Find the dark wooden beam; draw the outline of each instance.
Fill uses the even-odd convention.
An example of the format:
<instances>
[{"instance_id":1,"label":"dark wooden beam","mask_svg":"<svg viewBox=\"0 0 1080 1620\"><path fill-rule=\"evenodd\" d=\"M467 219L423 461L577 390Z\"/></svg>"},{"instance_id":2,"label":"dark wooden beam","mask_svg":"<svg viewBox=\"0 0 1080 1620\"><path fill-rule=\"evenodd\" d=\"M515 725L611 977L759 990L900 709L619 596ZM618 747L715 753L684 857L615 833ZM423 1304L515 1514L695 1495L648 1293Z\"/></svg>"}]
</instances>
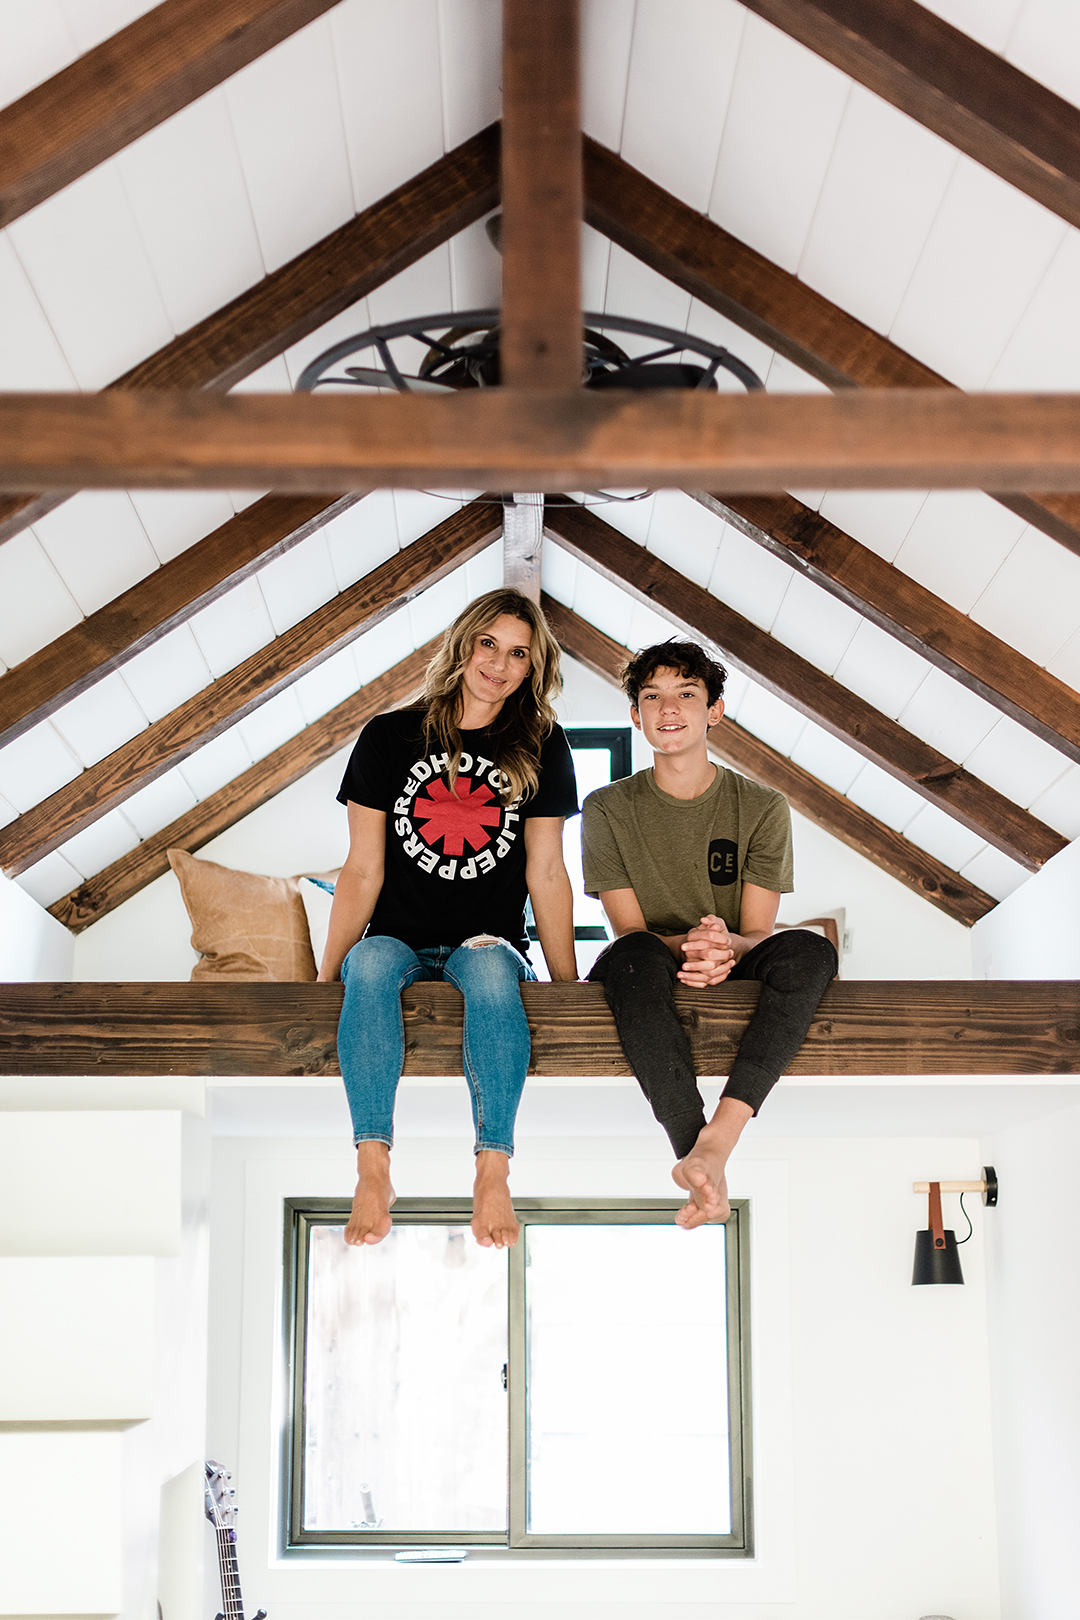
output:
<instances>
[{"instance_id":1,"label":"dark wooden beam","mask_svg":"<svg viewBox=\"0 0 1080 1620\"><path fill-rule=\"evenodd\" d=\"M749 8L1074 226L1080 226L1080 110L914 0L745 0Z\"/></svg>"},{"instance_id":2,"label":"dark wooden beam","mask_svg":"<svg viewBox=\"0 0 1080 1620\"><path fill-rule=\"evenodd\" d=\"M698 492L698 501L757 543L1071 759L1080 763L1080 694L791 496L731 496L720 498Z\"/></svg>"},{"instance_id":3,"label":"dark wooden beam","mask_svg":"<svg viewBox=\"0 0 1080 1620\"><path fill-rule=\"evenodd\" d=\"M478 219L499 201L499 127L493 124L475 136L118 378L111 390L165 389L225 391ZM8 539L64 500L77 483L61 490L0 496L0 541Z\"/></svg>"},{"instance_id":4,"label":"dark wooden beam","mask_svg":"<svg viewBox=\"0 0 1080 1620\"><path fill-rule=\"evenodd\" d=\"M831 388L861 387L948 388L946 380L695 210L690 208L608 149L586 136L584 144L585 221L685 291L716 310Z\"/></svg>"},{"instance_id":5,"label":"dark wooden beam","mask_svg":"<svg viewBox=\"0 0 1080 1620\"><path fill-rule=\"evenodd\" d=\"M479 552L498 531L502 513L498 504L477 502L455 514L198 693L0 831L0 867L11 877L22 871L265 702Z\"/></svg>"},{"instance_id":6,"label":"dark wooden beam","mask_svg":"<svg viewBox=\"0 0 1080 1620\"><path fill-rule=\"evenodd\" d=\"M357 735L371 717L403 703L421 687L426 667L442 640L437 637L361 689L255 765L49 907L51 914L77 935L169 870L166 851L174 847L194 852L330 757Z\"/></svg>"},{"instance_id":7,"label":"dark wooden beam","mask_svg":"<svg viewBox=\"0 0 1080 1620\"><path fill-rule=\"evenodd\" d=\"M585 215L587 222L668 279L719 312L831 388L951 388L946 379L673 196L609 150L586 137L584 145ZM1027 494L992 486L997 500L1080 555L1080 495L1073 493Z\"/></svg>"},{"instance_id":8,"label":"dark wooden beam","mask_svg":"<svg viewBox=\"0 0 1080 1620\"><path fill-rule=\"evenodd\" d=\"M0 747L10 742L275 558L309 536L359 500L361 496L268 496L264 497L0 677Z\"/></svg>"},{"instance_id":9,"label":"dark wooden beam","mask_svg":"<svg viewBox=\"0 0 1080 1620\"><path fill-rule=\"evenodd\" d=\"M788 487L881 488L1080 487L1080 396L1073 394L968 395L954 391L847 390L836 395L605 391L552 394L488 388L446 397L398 393L388 398L265 394L229 395L127 392L0 395L0 488L272 488L279 492L336 492L382 485L411 488L428 485L553 491L647 484L724 493L781 493Z\"/></svg>"},{"instance_id":10,"label":"dark wooden beam","mask_svg":"<svg viewBox=\"0 0 1080 1620\"><path fill-rule=\"evenodd\" d=\"M340 985L261 983L64 983L0 985L0 1073L27 1076L189 1075L210 1077L335 1075L336 1029L342 994ZM1080 1073L1080 984L1069 981L964 981L835 981L827 991L806 1040L788 1072L795 1075L1063 1075ZM543 983L521 986L532 1035L532 1074L559 1077L630 1077L601 985ZM758 986L738 983L700 990L676 989L676 1002L702 1077L726 1075L757 998ZM461 995L450 985L424 983L403 992L407 1076L461 1075Z\"/></svg>"},{"instance_id":11,"label":"dark wooden beam","mask_svg":"<svg viewBox=\"0 0 1080 1620\"><path fill-rule=\"evenodd\" d=\"M710 736L709 751L742 774L780 791L797 811L953 919L969 928L995 907L995 899L917 845L762 742L736 723L724 721Z\"/></svg>"},{"instance_id":12,"label":"dark wooden beam","mask_svg":"<svg viewBox=\"0 0 1080 1620\"><path fill-rule=\"evenodd\" d=\"M186 106L330 8L337 0L166 0L0 112L0 229Z\"/></svg>"},{"instance_id":13,"label":"dark wooden beam","mask_svg":"<svg viewBox=\"0 0 1080 1620\"><path fill-rule=\"evenodd\" d=\"M580 386L582 371L581 250L582 191L580 105L579 0L503 0L502 270L503 284L500 347L501 380L506 386L558 392Z\"/></svg>"},{"instance_id":14,"label":"dark wooden beam","mask_svg":"<svg viewBox=\"0 0 1080 1620\"><path fill-rule=\"evenodd\" d=\"M861 753L1029 870L1035 870L1066 846L1067 840L886 716L723 603L582 507L550 505L545 528L554 540L589 566L693 635L704 636L719 648L730 663L747 673L760 685Z\"/></svg>"},{"instance_id":15,"label":"dark wooden beam","mask_svg":"<svg viewBox=\"0 0 1080 1620\"><path fill-rule=\"evenodd\" d=\"M994 907L994 899L938 860L726 717L710 734L709 751L734 770L784 794L795 809L959 923L971 926ZM592 671L618 687L622 668L633 653L546 594L541 601L553 632L563 648Z\"/></svg>"}]
</instances>

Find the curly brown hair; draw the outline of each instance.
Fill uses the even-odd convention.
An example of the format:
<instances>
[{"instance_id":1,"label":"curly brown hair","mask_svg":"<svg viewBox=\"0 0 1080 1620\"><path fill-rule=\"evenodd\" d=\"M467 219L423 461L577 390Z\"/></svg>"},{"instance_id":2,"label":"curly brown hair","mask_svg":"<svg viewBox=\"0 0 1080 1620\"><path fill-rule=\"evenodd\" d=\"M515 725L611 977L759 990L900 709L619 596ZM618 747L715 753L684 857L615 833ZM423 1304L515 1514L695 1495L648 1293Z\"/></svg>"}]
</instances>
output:
<instances>
[{"instance_id":1,"label":"curly brown hair","mask_svg":"<svg viewBox=\"0 0 1080 1620\"><path fill-rule=\"evenodd\" d=\"M460 731L462 675L473 654L476 639L504 614L521 620L530 627L531 673L505 702L490 731L494 762L509 784L502 792L513 802L538 789L540 748L557 720L551 701L561 688L560 649L538 604L515 588L505 587L486 593L468 605L446 631L442 646L427 668L423 693L425 747L449 753L448 783L453 790L462 752Z\"/></svg>"},{"instance_id":2,"label":"curly brown hair","mask_svg":"<svg viewBox=\"0 0 1080 1620\"><path fill-rule=\"evenodd\" d=\"M643 649L628 662L621 673L622 686L633 707L637 709L640 690L660 668L672 669L680 678L700 680L706 688L707 700L710 707L722 697L727 677L727 670L696 643L672 639Z\"/></svg>"}]
</instances>

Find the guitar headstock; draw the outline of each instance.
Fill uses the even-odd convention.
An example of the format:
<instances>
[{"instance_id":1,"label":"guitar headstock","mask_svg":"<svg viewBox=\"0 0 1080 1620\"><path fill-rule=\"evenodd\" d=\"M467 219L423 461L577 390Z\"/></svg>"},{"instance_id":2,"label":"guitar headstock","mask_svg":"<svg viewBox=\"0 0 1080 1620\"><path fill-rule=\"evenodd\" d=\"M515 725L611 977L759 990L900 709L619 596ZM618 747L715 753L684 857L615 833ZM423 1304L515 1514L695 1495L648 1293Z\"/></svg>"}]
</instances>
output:
<instances>
[{"instance_id":1,"label":"guitar headstock","mask_svg":"<svg viewBox=\"0 0 1080 1620\"><path fill-rule=\"evenodd\" d=\"M230 1487L231 1475L224 1466L208 1459L205 1464L205 1515L217 1529L234 1529L237 1510L233 1498L236 1492Z\"/></svg>"}]
</instances>

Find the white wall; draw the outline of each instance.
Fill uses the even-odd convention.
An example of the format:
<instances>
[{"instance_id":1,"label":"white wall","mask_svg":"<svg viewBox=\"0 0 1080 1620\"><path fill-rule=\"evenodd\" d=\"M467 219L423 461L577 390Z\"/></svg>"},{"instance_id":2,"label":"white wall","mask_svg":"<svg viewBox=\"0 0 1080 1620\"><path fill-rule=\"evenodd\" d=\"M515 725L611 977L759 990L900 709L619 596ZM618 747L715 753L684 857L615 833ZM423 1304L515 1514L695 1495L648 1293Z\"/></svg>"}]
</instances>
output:
<instances>
[{"instance_id":1,"label":"white wall","mask_svg":"<svg viewBox=\"0 0 1080 1620\"><path fill-rule=\"evenodd\" d=\"M209 1137L204 1120L172 1110L53 1109L46 1112L18 1109L0 1115L0 1288L5 1318L0 1340L0 1521L4 1526L4 1555L0 1562L0 1613L7 1615L121 1615L123 1620L156 1620L158 1599L157 1558L162 1486L204 1457L207 1320ZM199 1620L199 1610L169 1602L169 1620ZM186 1499L190 1545L192 1512L202 1509L189 1490Z\"/></svg>"},{"instance_id":2,"label":"white wall","mask_svg":"<svg viewBox=\"0 0 1080 1620\"><path fill-rule=\"evenodd\" d=\"M1080 839L1060 851L1036 874L974 926L971 934L974 977L990 979L1080 979Z\"/></svg>"},{"instance_id":3,"label":"white wall","mask_svg":"<svg viewBox=\"0 0 1080 1620\"><path fill-rule=\"evenodd\" d=\"M0 1295L8 1321L19 1325L18 1330L0 1334L0 1419L6 1424L75 1421L127 1426L150 1417L153 1405L154 1341L154 1260L145 1256L24 1256L0 1258Z\"/></svg>"},{"instance_id":4,"label":"white wall","mask_svg":"<svg viewBox=\"0 0 1080 1620\"><path fill-rule=\"evenodd\" d=\"M123 1547L117 1524L124 1483L121 1454L124 1436L118 1432L15 1430L0 1432L0 1521L3 1525L4 1557L0 1564L0 1612L7 1616L65 1616L112 1615L121 1609L123 1585Z\"/></svg>"},{"instance_id":5,"label":"white wall","mask_svg":"<svg viewBox=\"0 0 1080 1620\"><path fill-rule=\"evenodd\" d=\"M913 1289L910 1284L914 1231L925 1222L925 1201L911 1195L914 1178L976 1175L980 1148L971 1138L746 1140L733 1168L732 1191L752 1198L755 1433L758 1557L749 1564L731 1561L479 1564L436 1569L281 1561L275 1557L277 1424L283 1391L274 1367L280 1344L281 1200L284 1195L350 1193L353 1160L347 1141L215 1139L212 1228L228 1238L213 1250L210 1329L215 1352L209 1396L208 1444L237 1467L242 1578L247 1606L265 1605L277 1620L327 1620L355 1608L375 1620L470 1620L479 1612L498 1620L665 1620L690 1610L705 1620L913 1620L930 1613L985 1620L999 1616L982 1221L964 1252L965 1288ZM666 1145L653 1134L644 1139L523 1138L515 1160L513 1184L520 1195L667 1195L671 1190ZM471 1167L468 1141L407 1138L395 1152L395 1183L402 1194L467 1193ZM677 1488L691 1490L695 1458ZM218 1601L210 1582L205 1606Z\"/></svg>"},{"instance_id":6,"label":"white wall","mask_svg":"<svg viewBox=\"0 0 1080 1620\"><path fill-rule=\"evenodd\" d=\"M850 950L841 957L841 972L844 979L965 979L971 976L970 931L797 812L792 812L796 892L783 898L779 913L780 921L796 922L844 907Z\"/></svg>"},{"instance_id":7,"label":"white wall","mask_svg":"<svg viewBox=\"0 0 1080 1620\"><path fill-rule=\"evenodd\" d=\"M54 918L17 884L0 874L0 982L60 981L72 978L74 939L66 928Z\"/></svg>"},{"instance_id":8,"label":"white wall","mask_svg":"<svg viewBox=\"0 0 1080 1620\"><path fill-rule=\"evenodd\" d=\"M180 1210L182 1117L178 1112L110 1112L91 1110L66 1112L13 1111L0 1114L0 1253L15 1257L173 1255L179 1252L181 1240Z\"/></svg>"},{"instance_id":9,"label":"white wall","mask_svg":"<svg viewBox=\"0 0 1080 1620\"><path fill-rule=\"evenodd\" d=\"M207 1365L210 1349L208 1319L210 1138L205 1121L185 1115L181 1122L183 1172L177 1199L178 1248L176 1253L154 1259L154 1404L149 1420L122 1435L124 1483L124 1585L120 1620L157 1620L159 1600L165 1620L202 1620L202 1610L194 1603L202 1577L202 1559L207 1549L202 1530L202 1492L195 1487L204 1462ZM176 1551L184 1547L196 1560L195 1569L177 1568ZM159 1548L163 1536L165 1556L159 1570Z\"/></svg>"},{"instance_id":10,"label":"white wall","mask_svg":"<svg viewBox=\"0 0 1080 1620\"><path fill-rule=\"evenodd\" d=\"M1011 1620L1061 1620L1077 1612L1080 1583L1080 1476L1080 1381L1077 1358L1080 1341L1080 1219L1076 1197L1077 1164L1080 1159L1080 1107L1074 1106L987 1138L982 1158L996 1167L1001 1187L999 1208L986 1216L988 1289L995 1454L998 1493L1003 1613Z\"/></svg>"}]
</instances>

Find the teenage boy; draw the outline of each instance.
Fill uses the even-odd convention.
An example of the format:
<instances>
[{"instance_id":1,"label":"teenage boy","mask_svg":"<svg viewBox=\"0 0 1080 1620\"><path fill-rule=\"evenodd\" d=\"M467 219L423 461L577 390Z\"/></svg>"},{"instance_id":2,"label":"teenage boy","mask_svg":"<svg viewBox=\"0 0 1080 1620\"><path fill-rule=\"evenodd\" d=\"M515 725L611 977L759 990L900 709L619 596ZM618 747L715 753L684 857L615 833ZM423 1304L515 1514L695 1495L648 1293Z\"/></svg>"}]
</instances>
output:
<instances>
[{"instance_id":1,"label":"teenage boy","mask_svg":"<svg viewBox=\"0 0 1080 1620\"><path fill-rule=\"evenodd\" d=\"M793 889L790 813L784 796L712 763L707 754L707 733L723 716L726 671L694 643L671 641L643 649L622 673L632 719L653 750L654 766L589 794L582 809L584 889L601 900L615 936L588 976L602 983L628 1061L677 1155L673 1178L691 1196L675 1218L686 1228L729 1217L725 1165L743 1129L801 1045L823 992L838 969L837 954L830 941L800 929L773 933L780 895ZM674 1008L675 981L698 988L730 979L761 981L761 992L716 1110L707 1124L688 1040Z\"/></svg>"}]
</instances>

